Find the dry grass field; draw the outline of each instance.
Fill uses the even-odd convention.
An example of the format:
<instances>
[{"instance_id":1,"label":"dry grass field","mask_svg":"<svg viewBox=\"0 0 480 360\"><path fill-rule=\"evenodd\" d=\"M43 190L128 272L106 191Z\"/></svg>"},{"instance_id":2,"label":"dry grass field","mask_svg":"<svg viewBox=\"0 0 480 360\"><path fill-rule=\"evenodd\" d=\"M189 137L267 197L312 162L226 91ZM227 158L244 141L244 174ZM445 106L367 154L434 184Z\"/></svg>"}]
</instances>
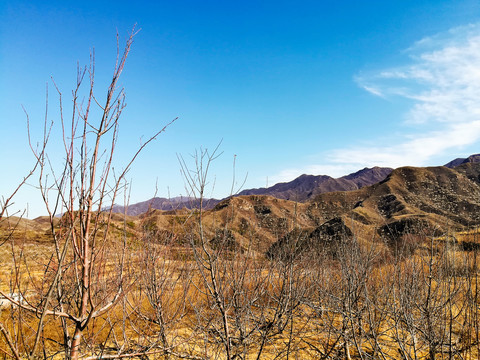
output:
<instances>
[{"instance_id":1,"label":"dry grass field","mask_svg":"<svg viewBox=\"0 0 480 360\"><path fill-rule=\"evenodd\" d=\"M224 221L222 233L212 218L206 218L201 235L198 215L182 216L156 213L152 215L127 219L115 218L94 259L90 307L92 311L114 299L114 304L101 314L96 314L83 330L79 358L109 358L274 359L286 358L309 359L478 359L480 352L478 270L478 232L474 230L437 237L411 235L402 242L404 249L393 248L379 238L371 239L371 232L360 232L335 243L335 251L311 249L297 257L267 258L253 242L233 242ZM77 288L79 271L74 252L69 250L62 264L61 279L53 281L59 269L55 244L48 235L48 222L22 220L13 233L4 222L1 230L2 242L0 249L0 289L5 295L22 294L15 303L2 305L0 316L2 327L0 350L2 358L67 358L72 334L78 321L72 317L58 316L54 313L74 313L81 291ZM39 327L42 312L48 308L50 312ZM52 283L56 287L49 298Z\"/></svg>"}]
</instances>

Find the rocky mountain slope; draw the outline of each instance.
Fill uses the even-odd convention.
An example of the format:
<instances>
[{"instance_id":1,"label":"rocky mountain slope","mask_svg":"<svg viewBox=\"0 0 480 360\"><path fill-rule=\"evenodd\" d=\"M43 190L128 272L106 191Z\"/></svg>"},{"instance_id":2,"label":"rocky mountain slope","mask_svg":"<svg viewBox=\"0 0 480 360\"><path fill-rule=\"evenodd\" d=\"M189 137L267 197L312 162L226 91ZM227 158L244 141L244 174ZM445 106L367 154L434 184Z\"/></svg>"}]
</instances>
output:
<instances>
[{"instance_id":1,"label":"rocky mountain slope","mask_svg":"<svg viewBox=\"0 0 480 360\"><path fill-rule=\"evenodd\" d=\"M321 194L314 199L311 204L323 208L332 216L348 216L365 224L378 226L392 223L410 217L423 218L439 227L453 227L472 226L480 221L480 163L466 163L453 169L441 166L424 168L404 167L396 169L382 182L353 192Z\"/></svg>"},{"instance_id":2,"label":"rocky mountain slope","mask_svg":"<svg viewBox=\"0 0 480 360\"><path fill-rule=\"evenodd\" d=\"M365 168L354 173L339 178L335 178L325 175L302 175L292 181L284 183L279 183L267 188L245 189L235 196L252 195L267 195L280 199L304 202L319 194L328 192L341 191L351 191L359 189L365 186L374 184L386 178L387 175L391 173L391 168L372 167L374 168ZM156 197L146 201L133 204L127 207L127 214L133 216L145 213L149 208L167 211L185 208L190 209L199 207L198 200L181 197L172 198L170 199ZM221 201L214 199L205 199L203 206L207 210L211 209ZM121 213L125 213L125 207L118 205L114 205L114 212Z\"/></svg>"},{"instance_id":3,"label":"rocky mountain slope","mask_svg":"<svg viewBox=\"0 0 480 360\"><path fill-rule=\"evenodd\" d=\"M341 238L354 236L367 242L380 238L394 241L407 234L420 234L424 236L437 236L449 231L464 230L480 224L480 163L466 163L454 169L441 166L424 168L404 167L396 169L385 179L379 183L351 191L342 191L319 194L311 200L302 203L261 195L245 195L224 200L203 215L207 236L214 241L227 229L230 243L243 248L253 245L256 251L271 255L277 252L288 254L292 252L291 239L298 240L302 238L310 244L336 244ZM295 243L297 248L308 248L304 245ZM188 236L188 231L183 235Z\"/></svg>"},{"instance_id":4,"label":"rocky mountain slope","mask_svg":"<svg viewBox=\"0 0 480 360\"><path fill-rule=\"evenodd\" d=\"M213 246L228 237L228 246L247 249L271 256L278 254L294 254L299 249L323 248L327 243L333 250L341 239L354 237L365 243L382 239L393 243L409 234L417 236L438 236L450 231L470 229L480 224L480 163L467 162L453 169L444 166L423 168L405 167L395 169L381 182L352 191L341 191L318 194L311 199L302 203L263 195L246 195L225 199L203 213L204 233ZM137 216L127 217L128 232L140 239L147 233L161 238L167 236L179 246L186 246L197 239L198 233L197 212L186 209L177 209L166 211L155 210L147 204L147 212ZM22 220L22 227L32 240L38 232L39 238L46 239L48 234L48 223L44 217L34 220ZM123 216L117 213L113 220L119 230L124 228Z\"/></svg>"},{"instance_id":5,"label":"rocky mountain slope","mask_svg":"<svg viewBox=\"0 0 480 360\"><path fill-rule=\"evenodd\" d=\"M320 194L332 192L345 191L354 191L362 188L382 181L391 173L393 169L384 167L374 167L372 168L365 168L354 173L339 178L335 178L325 175L302 175L292 181L283 183L279 183L267 188L263 188L247 189L240 192L237 196L250 195L268 195L280 199L297 201L298 202L305 202L315 197ZM156 197L149 200L129 205L127 209L127 214L133 216L145 213L149 208L167 211L185 208L187 209L198 208L199 204L197 200L186 197L178 197L169 199ZM458 158L451 161L444 165L444 166L452 169L463 164L480 162L480 154L475 154L465 158ZM221 200L213 199L206 199L203 205L204 209L212 209ZM122 206L116 205L113 212L124 213L126 209Z\"/></svg>"},{"instance_id":6,"label":"rocky mountain slope","mask_svg":"<svg viewBox=\"0 0 480 360\"><path fill-rule=\"evenodd\" d=\"M396 248L400 242L402 247L413 246L422 239L439 236L456 231L470 229L480 224L480 163L467 162L453 169L442 166L425 168L405 167L396 169L382 182L355 191L345 192L336 192L321 194L308 203L307 213L315 213L317 220L324 223L319 224L312 230L294 230L272 244L266 254L270 257L296 256L303 252L312 255L319 249L326 249L334 255L341 243L354 236L361 241L371 241L377 239Z\"/></svg>"}]
</instances>

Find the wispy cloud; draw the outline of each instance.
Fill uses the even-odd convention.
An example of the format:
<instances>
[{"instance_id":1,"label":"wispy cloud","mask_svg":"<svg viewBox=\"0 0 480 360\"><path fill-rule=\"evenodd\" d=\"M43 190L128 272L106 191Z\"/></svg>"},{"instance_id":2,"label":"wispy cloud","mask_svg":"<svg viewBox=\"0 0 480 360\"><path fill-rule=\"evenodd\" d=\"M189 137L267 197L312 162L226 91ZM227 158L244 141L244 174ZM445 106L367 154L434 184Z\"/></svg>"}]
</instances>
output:
<instances>
[{"instance_id":1,"label":"wispy cloud","mask_svg":"<svg viewBox=\"0 0 480 360\"><path fill-rule=\"evenodd\" d=\"M371 86L363 85L361 87L368 92L372 94L377 96L384 97L384 95L380 89Z\"/></svg>"},{"instance_id":2,"label":"wispy cloud","mask_svg":"<svg viewBox=\"0 0 480 360\"><path fill-rule=\"evenodd\" d=\"M333 170L339 176L362 167L374 165L396 167L406 165L422 166L428 163L429 159L450 150L472 145L480 140L480 23L452 29L447 32L422 39L406 50L410 60L407 65L377 71L366 75L356 75L355 80L359 86L375 96L392 99L400 97L412 101L412 105L405 114L403 127L404 133L397 136L397 142L383 147L355 146L335 149L325 155L326 162L309 166L304 169L289 169L279 174L278 178L283 178L286 174L300 173L312 170Z\"/></svg>"}]
</instances>

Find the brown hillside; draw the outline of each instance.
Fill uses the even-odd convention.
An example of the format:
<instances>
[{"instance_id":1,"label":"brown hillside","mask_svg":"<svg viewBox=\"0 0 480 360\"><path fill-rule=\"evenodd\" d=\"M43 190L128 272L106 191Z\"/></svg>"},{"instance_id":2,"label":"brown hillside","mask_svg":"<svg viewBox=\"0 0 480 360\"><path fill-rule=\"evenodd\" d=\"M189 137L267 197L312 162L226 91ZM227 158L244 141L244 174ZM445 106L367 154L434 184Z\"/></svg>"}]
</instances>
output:
<instances>
[{"instance_id":1,"label":"brown hillside","mask_svg":"<svg viewBox=\"0 0 480 360\"><path fill-rule=\"evenodd\" d=\"M349 193L337 193L323 194L316 197L312 203L316 206L322 206L331 212L334 207L336 208L336 215L349 216L364 223L377 226L393 222L405 217L424 217L436 224L443 227L448 225L460 227L473 225L479 223L480 197L480 187L477 179L480 173L480 164L469 163L455 170L444 167L430 167L426 168L404 167L396 169L383 182ZM336 203L340 206L331 206Z\"/></svg>"},{"instance_id":2,"label":"brown hillside","mask_svg":"<svg viewBox=\"0 0 480 360\"><path fill-rule=\"evenodd\" d=\"M265 253L276 241L298 235L294 232L301 228L307 238L311 239L314 231L334 218L343 222L357 237L361 235L366 242L381 234L391 238L403 233L414 231L416 226L426 229L455 229L462 230L480 223L480 163L466 163L454 169L443 167L432 167L426 168L404 167L395 170L382 182L353 191L330 192L318 195L312 201L303 203L280 199L269 196L253 195L233 197L220 202L213 209L204 211L202 216L206 235L214 244L224 230L232 245ZM126 225L129 233L139 239L146 233L156 236L168 236L180 246L185 246L195 239L197 228L198 210L183 209L170 211L152 210L140 216L128 216L125 222L123 215L114 214L112 226L120 230ZM25 231L15 233L27 239L47 239L49 230L48 220L41 218L31 220L11 218L1 224L3 234L8 234L8 230L18 221L18 228Z\"/></svg>"}]
</instances>

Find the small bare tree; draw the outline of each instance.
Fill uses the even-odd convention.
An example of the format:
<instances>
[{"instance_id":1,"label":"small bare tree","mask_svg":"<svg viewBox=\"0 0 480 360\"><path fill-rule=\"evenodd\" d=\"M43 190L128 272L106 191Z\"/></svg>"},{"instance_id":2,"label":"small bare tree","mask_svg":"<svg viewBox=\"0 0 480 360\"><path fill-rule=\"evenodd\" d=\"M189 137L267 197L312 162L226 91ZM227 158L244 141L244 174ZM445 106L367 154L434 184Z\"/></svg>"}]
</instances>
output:
<instances>
[{"instance_id":1,"label":"small bare tree","mask_svg":"<svg viewBox=\"0 0 480 360\"><path fill-rule=\"evenodd\" d=\"M186 231L190 244L195 266L191 284L195 290L195 298L189 298L197 320L192 325L199 335L196 337L203 340L203 357L208 358L245 359L260 359L266 356L287 357L294 352L293 345L295 341L298 325L293 326L295 314L300 305L305 288L303 283L304 273L293 261L285 262L279 259L269 260L254 247L254 233L243 233L243 243L237 240L232 232L236 210L232 197L221 207L225 212L219 219L211 220L215 216L213 210L206 223L204 205L208 182L208 171L218 154L218 146L212 153L204 148L193 155L194 166L190 167L182 157L179 158L189 193L194 197L199 208L193 209L189 217L198 225Z\"/></svg>"}]
</instances>

